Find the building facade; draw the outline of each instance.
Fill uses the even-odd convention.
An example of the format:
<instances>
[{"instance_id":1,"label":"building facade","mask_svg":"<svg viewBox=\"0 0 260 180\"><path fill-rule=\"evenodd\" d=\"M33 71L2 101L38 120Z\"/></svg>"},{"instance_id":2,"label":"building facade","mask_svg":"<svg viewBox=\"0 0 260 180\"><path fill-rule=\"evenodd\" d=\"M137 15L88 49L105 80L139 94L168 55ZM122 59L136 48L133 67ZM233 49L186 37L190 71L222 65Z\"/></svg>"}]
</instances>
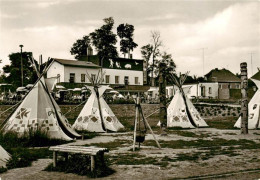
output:
<instances>
[{"instance_id":1,"label":"building facade","mask_svg":"<svg viewBox=\"0 0 260 180\"><path fill-rule=\"evenodd\" d=\"M207 82L217 82L218 84L218 98L221 99L235 99L239 96L236 96L240 93L241 85L241 81L238 77L228 70L223 68L224 69L219 69L218 68L211 70L207 75L206 73L205 78Z\"/></svg>"},{"instance_id":2,"label":"building facade","mask_svg":"<svg viewBox=\"0 0 260 180\"><path fill-rule=\"evenodd\" d=\"M47 78L57 77L57 83L61 83L66 84L81 84L82 86L85 84L89 84L90 82L86 76L87 72L91 76L97 76L100 71L105 72L105 74L102 85L103 84L109 85L114 88L119 87L121 91L127 90L136 91L134 90L140 91L140 87L143 86L143 80L144 82L143 73L143 60L134 59L116 58L110 58L104 59L101 64L97 56L93 56L92 59L88 59L88 61L84 60L70 60L53 58L51 63L47 72Z\"/></svg>"}]
</instances>

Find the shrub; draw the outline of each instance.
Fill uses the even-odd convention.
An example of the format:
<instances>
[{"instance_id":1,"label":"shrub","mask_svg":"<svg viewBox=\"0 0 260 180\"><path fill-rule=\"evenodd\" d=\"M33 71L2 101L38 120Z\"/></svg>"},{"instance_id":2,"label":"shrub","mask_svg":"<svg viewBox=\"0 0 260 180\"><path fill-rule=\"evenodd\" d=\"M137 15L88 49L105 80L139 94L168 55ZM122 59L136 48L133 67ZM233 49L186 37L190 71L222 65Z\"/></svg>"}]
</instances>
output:
<instances>
[{"instance_id":1,"label":"shrub","mask_svg":"<svg viewBox=\"0 0 260 180\"><path fill-rule=\"evenodd\" d=\"M57 161L57 166L54 168L52 163L48 165L45 169L45 171L56 171L69 173L73 173L81 175L85 175L89 177L95 177L93 178L100 177L104 177L113 174L115 171L107 166L108 161L106 157L105 160L106 163L102 163L97 155L96 159L96 163L94 172L91 172L90 169L90 158L91 157L82 155L76 154L75 155L71 155L68 161L64 161L60 160Z\"/></svg>"}]
</instances>

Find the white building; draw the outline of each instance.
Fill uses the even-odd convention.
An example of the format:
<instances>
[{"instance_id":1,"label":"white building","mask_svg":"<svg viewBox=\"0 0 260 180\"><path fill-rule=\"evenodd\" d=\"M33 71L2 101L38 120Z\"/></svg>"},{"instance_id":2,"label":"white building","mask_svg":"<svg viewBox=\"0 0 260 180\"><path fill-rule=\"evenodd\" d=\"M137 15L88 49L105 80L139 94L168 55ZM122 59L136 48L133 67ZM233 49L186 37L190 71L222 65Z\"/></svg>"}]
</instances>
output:
<instances>
[{"instance_id":1,"label":"white building","mask_svg":"<svg viewBox=\"0 0 260 180\"><path fill-rule=\"evenodd\" d=\"M119 58L110 58L102 63L102 67L103 65L102 71L106 73L102 84L106 84L114 86L122 85L133 86L143 86L143 60L139 60ZM86 61L69 60L53 58L51 63L47 72L47 78L58 77L57 83L90 83L86 76L87 73L92 76L96 76L101 68L101 66L97 65L98 63Z\"/></svg>"},{"instance_id":2,"label":"white building","mask_svg":"<svg viewBox=\"0 0 260 180\"><path fill-rule=\"evenodd\" d=\"M214 98L214 99L218 98L218 83L216 82L199 82L201 83L191 84L185 84L181 87L185 88L185 87L189 88L188 92L186 94L189 99L194 98L192 97L203 98ZM173 86L166 86L166 97L169 98L173 96L178 88L178 87L171 85ZM150 87L149 91L148 89L148 93L152 98L156 98L159 94L159 87Z\"/></svg>"},{"instance_id":3,"label":"white building","mask_svg":"<svg viewBox=\"0 0 260 180\"><path fill-rule=\"evenodd\" d=\"M86 77L86 73L87 73L92 76L97 76L98 72L101 67L90 62L72 60L56 59L55 57L51 63L47 72L47 78L56 77L57 77L57 83L63 82L68 83L90 83L88 79Z\"/></svg>"}]
</instances>

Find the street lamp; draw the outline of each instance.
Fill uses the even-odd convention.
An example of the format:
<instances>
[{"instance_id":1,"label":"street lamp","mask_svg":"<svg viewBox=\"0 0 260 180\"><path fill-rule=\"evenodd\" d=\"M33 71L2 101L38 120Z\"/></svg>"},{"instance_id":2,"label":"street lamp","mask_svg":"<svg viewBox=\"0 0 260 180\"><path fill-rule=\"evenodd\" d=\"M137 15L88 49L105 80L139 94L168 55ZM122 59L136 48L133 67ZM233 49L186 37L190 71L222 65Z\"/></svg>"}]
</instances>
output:
<instances>
[{"instance_id":1,"label":"street lamp","mask_svg":"<svg viewBox=\"0 0 260 180\"><path fill-rule=\"evenodd\" d=\"M21 77L22 87L23 85L23 66L22 55L22 51L23 45L19 45L19 46L21 49Z\"/></svg>"}]
</instances>

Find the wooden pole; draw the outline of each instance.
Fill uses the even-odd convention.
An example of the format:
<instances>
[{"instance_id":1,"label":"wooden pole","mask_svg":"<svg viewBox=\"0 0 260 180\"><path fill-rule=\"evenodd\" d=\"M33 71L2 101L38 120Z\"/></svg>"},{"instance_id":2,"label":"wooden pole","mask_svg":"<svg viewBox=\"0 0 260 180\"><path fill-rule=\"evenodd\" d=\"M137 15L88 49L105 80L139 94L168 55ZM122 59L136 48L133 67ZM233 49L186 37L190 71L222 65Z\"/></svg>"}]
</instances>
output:
<instances>
[{"instance_id":1,"label":"wooden pole","mask_svg":"<svg viewBox=\"0 0 260 180\"><path fill-rule=\"evenodd\" d=\"M167 127L167 118L166 97L166 64L163 62L162 61L159 65L159 89L160 107L160 116L159 114L161 125L161 135L167 135L166 129Z\"/></svg>"},{"instance_id":2,"label":"wooden pole","mask_svg":"<svg viewBox=\"0 0 260 180\"><path fill-rule=\"evenodd\" d=\"M138 109L137 103L138 105L139 101L139 97L137 97L136 102L136 109L135 107L136 111L135 121L134 130L134 134L133 147L133 151L135 151L136 136L136 132L138 117L138 112L139 114Z\"/></svg>"},{"instance_id":3,"label":"wooden pole","mask_svg":"<svg viewBox=\"0 0 260 180\"><path fill-rule=\"evenodd\" d=\"M55 151L53 151L53 167L56 167L57 165L57 152Z\"/></svg>"},{"instance_id":4,"label":"wooden pole","mask_svg":"<svg viewBox=\"0 0 260 180\"><path fill-rule=\"evenodd\" d=\"M248 101L247 94L248 86L247 69L247 64L248 63L244 62L240 64L241 70L241 92L242 96L241 109L241 134L248 134Z\"/></svg>"},{"instance_id":5,"label":"wooden pole","mask_svg":"<svg viewBox=\"0 0 260 180\"><path fill-rule=\"evenodd\" d=\"M144 121L146 125L149 129L152 134L154 139L156 143L159 148L160 150L161 148L161 147L154 134L148 122L144 116L143 112L142 111L141 109L141 114Z\"/></svg>"}]
</instances>

